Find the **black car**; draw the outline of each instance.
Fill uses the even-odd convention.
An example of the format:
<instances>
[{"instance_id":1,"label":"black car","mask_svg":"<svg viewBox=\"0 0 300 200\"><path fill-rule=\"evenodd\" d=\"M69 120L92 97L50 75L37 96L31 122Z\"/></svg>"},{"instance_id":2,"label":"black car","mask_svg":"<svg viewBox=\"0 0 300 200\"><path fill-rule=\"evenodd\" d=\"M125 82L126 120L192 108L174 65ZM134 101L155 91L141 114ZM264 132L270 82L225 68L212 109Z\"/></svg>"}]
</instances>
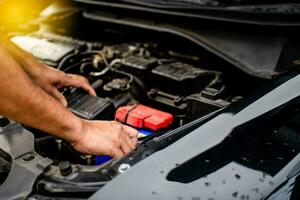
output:
<instances>
[{"instance_id":1,"label":"black car","mask_svg":"<svg viewBox=\"0 0 300 200\"><path fill-rule=\"evenodd\" d=\"M0 118L0 199L60 200L75 199L126 199L130 200L153 199L201 200L234 199L248 200L257 199L300 199L297 190L300 167L300 75L298 67L300 63L300 4L296 1L265 0L261 1L234 0L84 0L39 2L35 0L20 1L33 9L16 13L24 15L13 26L2 11L0 28L14 43L44 63L65 72L83 75L91 82L99 97L93 97L72 88L65 88L61 90L68 100L68 109L80 117L92 120L117 120L138 129L140 133L139 143L136 149L123 158L116 160L103 156L84 155L76 151L66 142L35 129L16 123L9 119ZM1 2L5 9L12 1Z\"/></svg>"}]
</instances>

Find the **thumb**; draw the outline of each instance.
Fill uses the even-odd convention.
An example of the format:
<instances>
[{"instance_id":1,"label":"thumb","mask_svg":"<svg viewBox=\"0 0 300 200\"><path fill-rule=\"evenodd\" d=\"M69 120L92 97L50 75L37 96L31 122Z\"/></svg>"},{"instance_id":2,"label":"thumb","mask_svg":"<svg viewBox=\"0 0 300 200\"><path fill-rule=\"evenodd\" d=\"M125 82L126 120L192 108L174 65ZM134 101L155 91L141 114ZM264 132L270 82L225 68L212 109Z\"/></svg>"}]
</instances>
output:
<instances>
[{"instance_id":1,"label":"thumb","mask_svg":"<svg viewBox=\"0 0 300 200\"><path fill-rule=\"evenodd\" d=\"M55 88L49 91L49 95L50 95L59 101L63 106L67 107L67 101L65 97Z\"/></svg>"}]
</instances>

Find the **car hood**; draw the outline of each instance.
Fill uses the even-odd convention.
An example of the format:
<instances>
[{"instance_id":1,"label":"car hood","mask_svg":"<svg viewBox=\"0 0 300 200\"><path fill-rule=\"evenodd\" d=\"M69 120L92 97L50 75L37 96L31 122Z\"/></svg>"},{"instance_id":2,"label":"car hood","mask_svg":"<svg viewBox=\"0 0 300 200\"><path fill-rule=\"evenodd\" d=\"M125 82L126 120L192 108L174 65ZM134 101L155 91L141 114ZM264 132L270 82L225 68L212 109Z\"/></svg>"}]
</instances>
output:
<instances>
[{"instance_id":1,"label":"car hood","mask_svg":"<svg viewBox=\"0 0 300 200\"><path fill-rule=\"evenodd\" d=\"M254 141L255 148L248 148L251 141L251 137L255 138L259 137L256 131L249 131L249 139L245 131L249 128L248 123L258 124L256 120L261 120L265 113L276 110L278 111L295 100L299 95L298 85L300 84L299 75L282 84L283 78L270 87L262 88L258 93L247 100L244 99L237 104L230 106L217 116L181 139L145 159L109 183L91 197L92 200L101 199L182 199L214 199L230 199L241 197L240 199L259 199L266 196L278 186L273 183L279 183L292 176L294 167L299 164L300 155L297 153L285 161L286 163L282 165L276 161L276 156L271 158L269 153L262 162L270 163L271 168L258 164L260 159L255 159L256 155L250 159L244 159L247 154L241 153L242 157L239 158L233 155L246 149L255 154L254 149L258 147L257 140ZM238 129L241 129L241 137L245 138L245 144L240 144L242 139L238 139L238 142L230 144L237 135ZM257 191L258 186L264 189ZM141 182L141 177L143 177L144 182ZM258 154L264 154L263 150ZM289 90L289 94L284 92ZM243 149L243 145L248 146ZM119 190L123 192L114 192ZM273 161L277 163L273 165Z\"/></svg>"},{"instance_id":2,"label":"car hood","mask_svg":"<svg viewBox=\"0 0 300 200\"><path fill-rule=\"evenodd\" d=\"M294 61L300 56L297 50L290 54L289 50L300 48L297 42L294 41L295 35L300 25L299 15L297 14L298 8L295 4L258 5L218 6L195 6L194 8L186 7L165 7L169 5L158 4L166 1L137 1L131 0L115 1L93 0L73 0L81 9L85 19L112 24L118 26L126 26L141 29L145 31L153 31L160 32L179 37L196 44L232 64L243 71L251 75L265 79L271 79L276 76L291 69ZM292 7L295 12L286 12ZM209 1L188 1L196 3ZM269 6L274 6L268 10Z\"/></svg>"}]
</instances>

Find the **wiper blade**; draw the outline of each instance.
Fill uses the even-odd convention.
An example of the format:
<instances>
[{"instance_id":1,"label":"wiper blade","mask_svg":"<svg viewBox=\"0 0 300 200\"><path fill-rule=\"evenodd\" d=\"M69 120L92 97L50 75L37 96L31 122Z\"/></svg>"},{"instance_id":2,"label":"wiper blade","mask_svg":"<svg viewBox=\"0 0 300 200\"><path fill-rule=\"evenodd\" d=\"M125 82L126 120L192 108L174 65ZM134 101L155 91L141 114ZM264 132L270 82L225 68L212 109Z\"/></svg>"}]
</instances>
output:
<instances>
[{"instance_id":1,"label":"wiper blade","mask_svg":"<svg viewBox=\"0 0 300 200\"><path fill-rule=\"evenodd\" d=\"M295 4L279 4L261 5L251 5L239 6L235 6L227 7L227 9L240 11L244 11L262 13L287 13L289 14L300 13L300 4Z\"/></svg>"},{"instance_id":2,"label":"wiper blade","mask_svg":"<svg viewBox=\"0 0 300 200\"><path fill-rule=\"evenodd\" d=\"M246 12L269 13L286 13L291 14L300 13L300 4L298 3L289 2L283 3L279 1L270 2L265 4L262 2L257 3L257 2L240 1L231 0L233 1L209 0L120 0L123 2L143 6L156 8L167 9L221 9L221 8L226 10Z\"/></svg>"},{"instance_id":3,"label":"wiper blade","mask_svg":"<svg viewBox=\"0 0 300 200\"><path fill-rule=\"evenodd\" d=\"M141 5L146 6L156 7L165 8L191 8L195 6L220 6L220 2L216 0L121 0L124 2Z\"/></svg>"}]
</instances>

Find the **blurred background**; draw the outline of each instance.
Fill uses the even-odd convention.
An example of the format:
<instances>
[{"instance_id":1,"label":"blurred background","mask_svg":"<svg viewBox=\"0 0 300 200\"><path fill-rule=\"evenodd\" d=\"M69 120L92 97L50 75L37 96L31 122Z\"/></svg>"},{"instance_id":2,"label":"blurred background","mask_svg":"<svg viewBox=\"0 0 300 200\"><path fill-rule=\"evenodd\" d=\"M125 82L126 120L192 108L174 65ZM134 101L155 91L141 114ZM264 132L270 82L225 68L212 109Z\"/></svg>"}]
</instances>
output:
<instances>
[{"instance_id":1,"label":"blurred background","mask_svg":"<svg viewBox=\"0 0 300 200\"><path fill-rule=\"evenodd\" d=\"M43 9L49 5L54 0L0 0L0 31L8 32L31 29L34 29L34 22L29 24L27 23L35 19Z\"/></svg>"}]
</instances>

